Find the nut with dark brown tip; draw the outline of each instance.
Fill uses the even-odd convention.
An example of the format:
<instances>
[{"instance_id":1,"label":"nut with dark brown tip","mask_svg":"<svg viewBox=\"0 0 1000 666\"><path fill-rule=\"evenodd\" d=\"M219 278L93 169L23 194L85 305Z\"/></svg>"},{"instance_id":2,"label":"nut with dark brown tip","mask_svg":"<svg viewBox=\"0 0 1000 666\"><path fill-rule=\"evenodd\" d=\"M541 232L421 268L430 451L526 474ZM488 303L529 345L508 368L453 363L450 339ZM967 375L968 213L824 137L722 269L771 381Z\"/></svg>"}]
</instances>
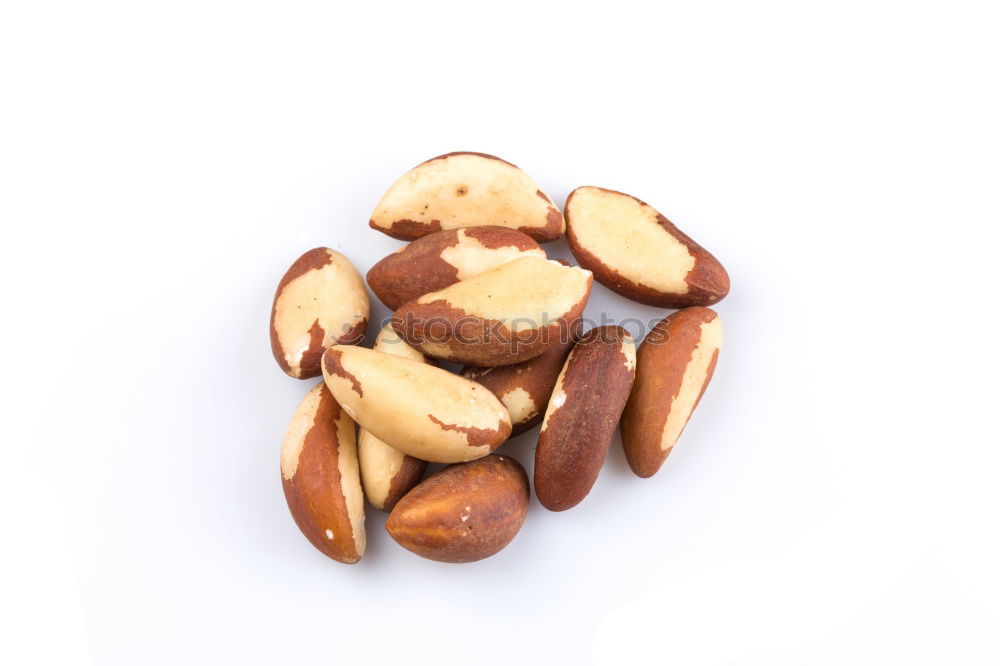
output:
<instances>
[{"instance_id":1,"label":"nut with dark brown tip","mask_svg":"<svg viewBox=\"0 0 1000 666\"><path fill-rule=\"evenodd\" d=\"M730 286L729 276L716 258L686 235L665 217L643 201L623 193L596 187L579 187L571 193L566 204L567 240L574 255L583 267L592 271L597 281L628 298L649 305L674 308L714 304L726 296Z\"/></svg>"},{"instance_id":2,"label":"nut with dark brown tip","mask_svg":"<svg viewBox=\"0 0 1000 666\"><path fill-rule=\"evenodd\" d=\"M386 530L395 541L411 552L434 561L457 563L477 561L495 554L508 545L523 525L529 502L529 489L527 476L521 465L508 456L492 454L471 462L453 465L429 477L399 501L386 522Z\"/></svg>"},{"instance_id":3,"label":"nut with dark brown tip","mask_svg":"<svg viewBox=\"0 0 1000 666\"><path fill-rule=\"evenodd\" d=\"M535 454L534 483L536 495L543 506L552 511L566 510L581 502L593 487L603 465L622 411L628 398L636 370L635 346L631 336L625 329L617 326L604 326L592 329L582 336L569 355L559 377L546 411Z\"/></svg>"}]
</instances>

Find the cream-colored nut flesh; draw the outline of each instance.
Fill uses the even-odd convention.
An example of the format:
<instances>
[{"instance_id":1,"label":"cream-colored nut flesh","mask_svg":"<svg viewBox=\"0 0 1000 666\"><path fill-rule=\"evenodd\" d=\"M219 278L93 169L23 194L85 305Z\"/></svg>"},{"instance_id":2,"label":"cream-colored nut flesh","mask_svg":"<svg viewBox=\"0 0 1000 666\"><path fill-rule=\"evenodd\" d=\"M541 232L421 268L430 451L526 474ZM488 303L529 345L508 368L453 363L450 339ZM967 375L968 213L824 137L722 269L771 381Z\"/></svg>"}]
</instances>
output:
<instances>
[{"instance_id":1,"label":"cream-colored nut flesh","mask_svg":"<svg viewBox=\"0 0 1000 666\"><path fill-rule=\"evenodd\" d=\"M655 209L630 196L595 187L582 187L575 190L567 208L574 236L578 244L599 258L610 269L616 271L632 282L664 293L687 294L689 287L686 277L695 265L696 259L685 244L664 229L658 218L659 214Z\"/></svg>"},{"instance_id":2,"label":"cream-colored nut flesh","mask_svg":"<svg viewBox=\"0 0 1000 666\"><path fill-rule=\"evenodd\" d=\"M536 182L521 169L496 157L475 153L451 153L430 160L410 170L389 188L377 205L371 217L370 226L397 238L412 239L441 230L483 225L498 225L517 229L540 241L551 240L563 233L565 225L561 214L541 191Z\"/></svg>"},{"instance_id":3,"label":"cream-colored nut flesh","mask_svg":"<svg viewBox=\"0 0 1000 666\"><path fill-rule=\"evenodd\" d=\"M418 350L409 345L403 340L399 336L390 324L386 324L380 331L375 340L373 346L373 350L385 353L390 355L417 361L422 363L427 361L425 356Z\"/></svg>"},{"instance_id":4,"label":"cream-colored nut flesh","mask_svg":"<svg viewBox=\"0 0 1000 666\"><path fill-rule=\"evenodd\" d=\"M625 366L627 370L636 370L636 347L634 340L630 334L626 335L626 342L623 346L623 353L625 357Z\"/></svg>"},{"instance_id":5,"label":"cream-colored nut flesh","mask_svg":"<svg viewBox=\"0 0 1000 666\"><path fill-rule=\"evenodd\" d=\"M541 431L546 431L550 416L566 404L567 396L564 385L564 379L567 365L564 365L559 375L554 389L544 415L541 427Z\"/></svg>"},{"instance_id":6,"label":"cream-colored nut flesh","mask_svg":"<svg viewBox=\"0 0 1000 666\"><path fill-rule=\"evenodd\" d=\"M358 448L362 482L366 496L373 506L379 509L385 509L394 481L404 468L408 456L398 449L387 444L365 429L361 427L358 438ZM374 350L423 363L425 359L422 353L405 343L396 333L390 325L386 325L377 336L373 348Z\"/></svg>"},{"instance_id":7,"label":"cream-colored nut flesh","mask_svg":"<svg viewBox=\"0 0 1000 666\"><path fill-rule=\"evenodd\" d=\"M514 332L541 328L553 322L572 310L588 294L593 274L588 270L563 265L556 261L537 257L522 257L504 265L438 291L429 293L417 299L416 303L423 305L443 300L447 306L463 311L465 315L490 320L500 321L507 330Z\"/></svg>"},{"instance_id":8,"label":"cream-colored nut flesh","mask_svg":"<svg viewBox=\"0 0 1000 666\"><path fill-rule=\"evenodd\" d=\"M300 455L305 443L306 435L315 426L316 413L320 404L320 395L322 384L318 383L306 395L297 407L288 426L282 443L280 467L283 479L290 480L295 476L298 466Z\"/></svg>"},{"instance_id":9,"label":"cream-colored nut flesh","mask_svg":"<svg viewBox=\"0 0 1000 666\"><path fill-rule=\"evenodd\" d=\"M333 346L324 354L323 365L324 378L334 397L360 425L384 442L416 458L434 462L462 462L482 457L501 444L509 435L511 427L509 414L501 402L481 385L425 363L359 347Z\"/></svg>"},{"instance_id":10,"label":"cream-colored nut flesh","mask_svg":"<svg viewBox=\"0 0 1000 666\"><path fill-rule=\"evenodd\" d=\"M366 430L360 429L358 442L362 481L366 497L373 506L379 509L384 509L386 505L393 479L402 468L407 455L382 441Z\"/></svg>"},{"instance_id":11,"label":"cream-colored nut flesh","mask_svg":"<svg viewBox=\"0 0 1000 666\"><path fill-rule=\"evenodd\" d=\"M359 556L363 555L366 547L366 534L364 528L364 500L360 477L359 461L357 453L356 439L350 437L356 433L356 423L348 416L342 415L338 422L338 433L344 443L342 452L338 457L338 467L342 481L341 491L344 495L352 529L352 537Z\"/></svg>"},{"instance_id":12,"label":"cream-colored nut flesh","mask_svg":"<svg viewBox=\"0 0 1000 666\"><path fill-rule=\"evenodd\" d=\"M324 383L320 382L309 391L297 407L282 442L280 466L283 487L290 511L303 534L323 553L336 560L347 563L357 562L364 553L366 545L364 506L355 435L355 423L336 402Z\"/></svg>"},{"instance_id":13,"label":"cream-colored nut flesh","mask_svg":"<svg viewBox=\"0 0 1000 666\"><path fill-rule=\"evenodd\" d=\"M512 423L517 424L526 422L536 415L539 411L539 407L535 402L530 394L523 387L515 387L501 396L501 400L508 409L511 417Z\"/></svg>"},{"instance_id":14,"label":"cream-colored nut flesh","mask_svg":"<svg viewBox=\"0 0 1000 666\"><path fill-rule=\"evenodd\" d=\"M723 330L720 316L701 324L699 340L684 371L680 387L671 404L660 442L661 450L666 451L674 446L694 410L702 391L714 356L721 347L723 340Z\"/></svg>"},{"instance_id":15,"label":"cream-colored nut flesh","mask_svg":"<svg viewBox=\"0 0 1000 666\"><path fill-rule=\"evenodd\" d=\"M280 285L273 304L271 336L276 358L289 375L298 378L319 375L318 360L323 348L339 342L347 342L359 326L358 338L363 337L365 324L369 315L369 298L362 276L345 256L328 247L312 251L318 253L325 251L326 256L313 258L314 266ZM303 360L308 354L315 366L303 372Z\"/></svg>"},{"instance_id":16,"label":"cream-colored nut flesh","mask_svg":"<svg viewBox=\"0 0 1000 666\"><path fill-rule=\"evenodd\" d=\"M546 252L540 248L522 249L512 245L497 247L490 247L485 245L477 239L470 236L463 229L457 232L458 244L447 247L440 254L442 260L456 269L458 281L467 280L489 270L496 268L524 256L533 256L546 259Z\"/></svg>"}]
</instances>

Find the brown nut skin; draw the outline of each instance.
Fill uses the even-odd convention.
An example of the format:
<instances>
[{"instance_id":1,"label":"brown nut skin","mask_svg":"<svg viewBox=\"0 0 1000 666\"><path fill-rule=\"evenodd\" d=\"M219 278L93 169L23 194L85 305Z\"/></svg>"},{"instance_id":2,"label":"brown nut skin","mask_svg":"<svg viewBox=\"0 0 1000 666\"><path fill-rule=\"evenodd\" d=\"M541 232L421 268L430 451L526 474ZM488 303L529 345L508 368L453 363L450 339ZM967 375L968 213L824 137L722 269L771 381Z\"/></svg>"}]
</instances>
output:
<instances>
[{"instance_id":1,"label":"brown nut skin","mask_svg":"<svg viewBox=\"0 0 1000 666\"><path fill-rule=\"evenodd\" d=\"M326 351L323 358L324 379L333 396L347 413L363 428L385 443L415 458L432 462L463 462L480 458L500 446L509 436L511 430L509 414L505 406L483 386L428 363L356 346L335 346Z\"/></svg>"},{"instance_id":2,"label":"brown nut skin","mask_svg":"<svg viewBox=\"0 0 1000 666\"><path fill-rule=\"evenodd\" d=\"M389 512L398 500L421 481L426 470L427 462L408 455L384 442L362 427L358 434L358 452L362 484L370 504L377 509ZM401 340L390 325L385 325L376 338L373 350L425 363L424 356Z\"/></svg>"},{"instance_id":3,"label":"brown nut skin","mask_svg":"<svg viewBox=\"0 0 1000 666\"><path fill-rule=\"evenodd\" d=\"M535 358L564 339L568 331L573 331L586 305L592 286L592 276L589 271L536 257L522 257L490 271L423 296L399 308L392 317L392 325L402 338L429 356L476 366L487 367L515 364Z\"/></svg>"},{"instance_id":4,"label":"brown nut skin","mask_svg":"<svg viewBox=\"0 0 1000 666\"><path fill-rule=\"evenodd\" d=\"M372 290L385 305L393 310L427 293L439 290L457 282L470 278L524 256L546 257L544 250L530 237L516 230L498 226L478 226L466 228L441 231L421 238L382 259L368 271L367 280Z\"/></svg>"},{"instance_id":5,"label":"brown nut skin","mask_svg":"<svg viewBox=\"0 0 1000 666\"><path fill-rule=\"evenodd\" d=\"M509 456L492 454L471 462L453 465L429 477L400 500L389 516L385 526L391 537L403 547L422 557L441 562L457 563L481 560L502 550L515 536L523 524L529 504L528 478L522 466Z\"/></svg>"},{"instance_id":6,"label":"brown nut skin","mask_svg":"<svg viewBox=\"0 0 1000 666\"><path fill-rule=\"evenodd\" d=\"M628 194L597 187L587 186L575 189L567 199L565 213L568 225L567 240L572 252L582 266L592 271L597 281L627 298L649 305L672 308L714 304L729 294L730 282L727 272L715 257L682 232L668 219L644 202Z\"/></svg>"},{"instance_id":7,"label":"brown nut skin","mask_svg":"<svg viewBox=\"0 0 1000 666\"><path fill-rule=\"evenodd\" d=\"M340 407L321 381L309 391L297 408L286 432L281 451L281 467L282 485L288 506L294 520L307 539L320 551L336 561L352 564L360 560L365 550L364 509L355 438L355 423Z\"/></svg>"},{"instance_id":8,"label":"brown nut skin","mask_svg":"<svg viewBox=\"0 0 1000 666\"><path fill-rule=\"evenodd\" d=\"M336 344L359 344L363 341L369 315L369 299L361 276L346 257L332 249L320 247L306 252L293 263L279 282L272 306L269 331L273 356L284 372L293 378L306 379L321 375L320 360L325 349Z\"/></svg>"},{"instance_id":9,"label":"brown nut skin","mask_svg":"<svg viewBox=\"0 0 1000 666\"><path fill-rule=\"evenodd\" d=\"M574 344L574 335L566 334L565 340L534 359L512 365L493 367L466 366L459 372L462 376L482 384L501 400L510 413L512 425L511 437L521 434L541 423L544 412L564 363Z\"/></svg>"},{"instance_id":10,"label":"brown nut skin","mask_svg":"<svg viewBox=\"0 0 1000 666\"><path fill-rule=\"evenodd\" d=\"M540 242L550 241L561 236L565 229L563 216L530 176L514 165L493 155L471 152L453 152L430 159L407 172L383 195L371 217L369 226L397 239L411 240L443 230L484 225L496 225L516 229Z\"/></svg>"},{"instance_id":11,"label":"brown nut skin","mask_svg":"<svg viewBox=\"0 0 1000 666\"><path fill-rule=\"evenodd\" d=\"M600 472L621 414L629 396L636 370L636 354L634 342L628 332L616 325L593 328L582 336L567 359L547 408L535 453L534 484L536 494L542 506L553 511L566 510L580 503L590 491Z\"/></svg>"},{"instance_id":12,"label":"brown nut skin","mask_svg":"<svg viewBox=\"0 0 1000 666\"><path fill-rule=\"evenodd\" d=\"M622 441L628 464L637 476L646 478L655 474L665 461L702 396L713 375L722 342L722 325L717 313L706 307L692 307L672 314L657 324L649 333L637 353L637 374L631 394L621 420Z\"/></svg>"}]
</instances>

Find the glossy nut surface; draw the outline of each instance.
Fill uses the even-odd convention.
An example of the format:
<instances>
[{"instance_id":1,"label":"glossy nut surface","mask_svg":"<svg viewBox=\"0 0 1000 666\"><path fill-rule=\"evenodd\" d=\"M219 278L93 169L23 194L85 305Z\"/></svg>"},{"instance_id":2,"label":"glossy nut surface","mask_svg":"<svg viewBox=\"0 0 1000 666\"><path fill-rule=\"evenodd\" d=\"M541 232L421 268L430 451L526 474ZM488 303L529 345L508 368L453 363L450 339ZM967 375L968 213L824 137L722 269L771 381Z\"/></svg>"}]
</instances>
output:
<instances>
[{"instance_id":1,"label":"glossy nut surface","mask_svg":"<svg viewBox=\"0 0 1000 666\"><path fill-rule=\"evenodd\" d=\"M411 552L432 560L455 563L477 561L495 554L508 545L523 525L529 502L529 487L526 473L519 463L508 456L493 454L472 462L450 466L428 478L399 501L386 522L386 529L395 541Z\"/></svg>"}]
</instances>

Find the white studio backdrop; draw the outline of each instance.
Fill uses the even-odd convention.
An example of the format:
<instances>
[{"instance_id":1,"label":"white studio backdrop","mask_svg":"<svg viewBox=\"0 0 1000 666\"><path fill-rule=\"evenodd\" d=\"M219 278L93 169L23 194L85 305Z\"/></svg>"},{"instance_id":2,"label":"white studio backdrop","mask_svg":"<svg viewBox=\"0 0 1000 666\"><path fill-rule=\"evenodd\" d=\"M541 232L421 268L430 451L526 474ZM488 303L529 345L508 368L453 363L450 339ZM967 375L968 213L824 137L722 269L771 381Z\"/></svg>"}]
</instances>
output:
<instances>
[{"instance_id":1,"label":"white studio backdrop","mask_svg":"<svg viewBox=\"0 0 1000 666\"><path fill-rule=\"evenodd\" d=\"M341 663L790 664L997 664L1000 617L996 401L998 164L997 15L989 2L569 3L38 3L9 3L0 10L0 178L5 319L3 547L0 662L14 664ZM301 251L324 244L345 253L362 272L401 244L366 227L369 213L386 187L413 164L453 149L494 153L523 167L560 206L572 189L585 183L624 190L651 203L717 256L732 275L732 294L717 307L727 332L715 379L671 458L652 480L630 475L617 439L591 496L571 512L548 513L533 500L523 531L505 551L478 564L447 565L424 561L396 546L383 531L384 515L368 510L369 553L353 568L328 561L304 540L286 511L278 473L279 445L292 410L310 384L284 377L271 358L265 327L276 281ZM649 318L665 315L596 287L586 315ZM535 430L503 448L531 470ZM545 247L555 257L572 257L560 240Z\"/></svg>"}]
</instances>

